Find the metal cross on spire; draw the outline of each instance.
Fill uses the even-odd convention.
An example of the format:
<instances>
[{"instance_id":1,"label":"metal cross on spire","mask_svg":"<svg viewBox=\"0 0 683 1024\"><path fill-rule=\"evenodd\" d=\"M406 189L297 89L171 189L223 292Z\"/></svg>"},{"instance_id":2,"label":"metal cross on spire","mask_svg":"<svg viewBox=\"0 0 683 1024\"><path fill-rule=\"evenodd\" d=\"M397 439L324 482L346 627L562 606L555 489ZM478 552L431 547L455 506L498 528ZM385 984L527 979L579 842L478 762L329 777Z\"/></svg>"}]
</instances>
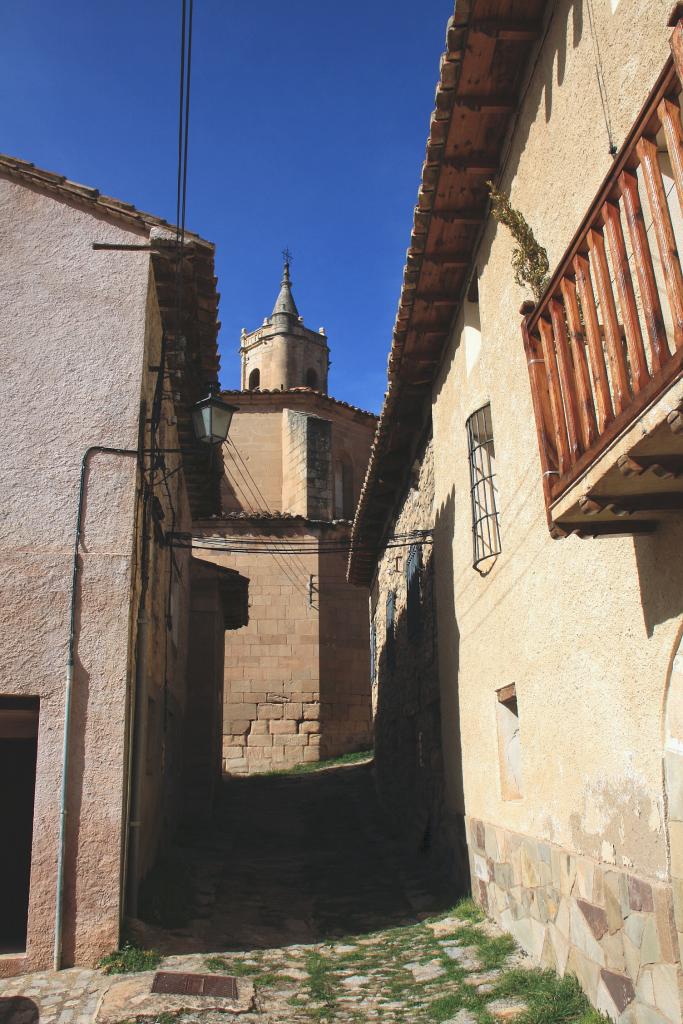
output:
<instances>
[{"instance_id":1,"label":"metal cross on spire","mask_svg":"<svg viewBox=\"0 0 683 1024\"><path fill-rule=\"evenodd\" d=\"M282 251L282 256L286 267L289 268L290 265L293 259L293 255L287 246Z\"/></svg>"}]
</instances>

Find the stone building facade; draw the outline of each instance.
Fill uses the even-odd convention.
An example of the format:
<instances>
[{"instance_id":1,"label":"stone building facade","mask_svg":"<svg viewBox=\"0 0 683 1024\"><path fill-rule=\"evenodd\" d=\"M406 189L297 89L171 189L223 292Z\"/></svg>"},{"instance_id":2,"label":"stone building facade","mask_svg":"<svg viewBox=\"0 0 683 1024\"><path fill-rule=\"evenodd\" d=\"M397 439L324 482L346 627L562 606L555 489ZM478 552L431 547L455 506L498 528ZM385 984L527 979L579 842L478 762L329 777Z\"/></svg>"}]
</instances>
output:
<instances>
[{"instance_id":1,"label":"stone building facade","mask_svg":"<svg viewBox=\"0 0 683 1024\"><path fill-rule=\"evenodd\" d=\"M325 337L304 327L292 294L288 263L273 312L258 331L242 335L242 391L222 393L237 410L223 454L222 509L220 516L194 524L195 555L233 569L249 580L249 623L233 635L225 660L223 770L235 774L265 771L364 749L372 745L367 592L349 585L345 580L350 524L366 466L377 417L326 395L328 355Z\"/></svg>"},{"instance_id":2,"label":"stone building facade","mask_svg":"<svg viewBox=\"0 0 683 1024\"><path fill-rule=\"evenodd\" d=\"M682 27L664 0L622 0L618 3L528 3L514 34L502 23L520 13L513 3L497 5L498 26L487 21L489 6L477 0L456 8L448 33L389 363L389 385L353 530L350 578L373 588L380 609L390 586L385 571L390 542L407 510L406 484L424 458L416 438L430 428L433 436L433 559L446 837L466 833L473 893L482 906L542 964L577 975L592 1002L615 1020L680 1024L683 942L681 790L683 586L681 254L683 180L679 161ZM506 194L547 250L551 273L537 295L514 279L512 236L489 211L487 178Z\"/></svg>"},{"instance_id":3,"label":"stone building facade","mask_svg":"<svg viewBox=\"0 0 683 1024\"><path fill-rule=\"evenodd\" d=\"M118 946L123 913L136 913L139 886L183 812L187 797L195 808L193 786L209 794L220 774L220 750L202 760L185 757L192 730L207 741L220 713L224 631L246 621L246 582L235 572L197 568L190 549L173 547L173 532L191 531L192 520L219 509L219 479L192 435L191 408L218 374L214 246L190 233L179 257L172 226L123 203L17 159L0 158L0 201L2 228L0 339L4 369L1 462L3 486L0 538L0 755L5 781L0 799L3 820L17 832L0 854L0 976L94 962ZM181 360L173 330L175 259L182 258L186 321ZM194 660L198 630L215 657Z\"/></svg>"}]
</instances>

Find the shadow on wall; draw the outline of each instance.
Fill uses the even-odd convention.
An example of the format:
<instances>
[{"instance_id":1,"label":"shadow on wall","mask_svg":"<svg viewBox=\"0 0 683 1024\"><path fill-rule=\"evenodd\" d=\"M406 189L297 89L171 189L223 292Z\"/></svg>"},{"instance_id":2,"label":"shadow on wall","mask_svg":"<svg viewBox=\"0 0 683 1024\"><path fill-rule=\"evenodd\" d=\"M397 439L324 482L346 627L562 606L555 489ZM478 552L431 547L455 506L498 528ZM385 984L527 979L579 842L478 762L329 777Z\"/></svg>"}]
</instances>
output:
<instances>
[{"instance_id":1,"label":"shadow on wall","mask_svg":"<svg viewBox=\"0 0 683 1024\"><path fill-rule=\"evenodd\" d=\"M375 779L381 803L391 826L411 855L418 854L427 859L434 878L448 889L452 899L469 890L469 879L464 832L456 837L447 811L436 635L435 580L435 552L426 544L422 549L422 564L420 572L420 613L418 623L410 622L406 605L394 619L393 641L385 642L377 661L377 714L375 720ZM376 615L385 615L384 593L378 605Z\"/></svg>"},{"instance_id":2,"label":"shadow on wall","mask_svg":"<svg viewBox=\"0 0 683 1024\"><path fill-rule=\"evenodd\" d=\"M372 748L372 716L370 670L370 647L367 591L346 582L346 550L336 552L320 552L317 594L319 641L320 756L323 759Z\"/></svg>"},{"instance_id":3,"label":"shadow on wall","mask_svg":"<svg viewBox=\"0 0 683 1024\"><path fill-rule=\"evenodd\" d=\"M660 524L659 529L652 534L635 537L634 544L639 580L643 613L648 636L652 636L657 625L683 614L683 522L679 519Z\"/></svg>"},{"instance_id":4,"label":"shadow on wall","mask_svg":"<svg viewBox=\"0 0 683 1024\"><path fill-rule=\"evenodd\" d=\"M449 829L456 827L458 834L453 837L463 848L456 847L466 860L467 856L462 816L465 812L462 763L462 748L459 703L459 659L460 637L455 606L455 584L452 555L455 531L455 492L453 488L436 513L434 531L434 557L439 570L436 589L440 622L449 624L440 634L440 662L443 676L440 680L441 728L447 803L449 811Z\"/></svg>"},{"instance_id":5,"label":"shadow on wall","mask_svg":"<svg viewBox=\"0 0 683 1024\"><path fill-rule=\"evenodd\" d=\"M27 997L17 996L16 997L0 998L0 1024L38 1024L39 1020L39 1009L35 1002Z\"/></svg>"}]
</instances>

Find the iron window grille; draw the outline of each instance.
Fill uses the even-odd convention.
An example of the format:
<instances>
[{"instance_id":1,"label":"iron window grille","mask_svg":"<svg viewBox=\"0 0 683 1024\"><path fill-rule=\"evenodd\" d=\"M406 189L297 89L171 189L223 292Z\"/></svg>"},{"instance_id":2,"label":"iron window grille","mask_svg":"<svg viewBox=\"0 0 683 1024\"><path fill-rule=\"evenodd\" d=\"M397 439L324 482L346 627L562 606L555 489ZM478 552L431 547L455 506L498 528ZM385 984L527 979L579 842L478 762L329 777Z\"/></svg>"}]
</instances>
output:
<instances>
[{"instance_id":1,"label":"iron window grille","mask_svg":"<svg viewBox=\"0 0 683 1024\"><path fill-rule=\"evenodd\" d=\"M387 659L387 663L390 670L395 669L395 591L392 590L387 593L386 604L386 639L385 643Z\"/></svg>"},{"instance_id":2,"label":"iron window grille","mask_svg":"<svg viewBox=\"0 0 683 1024\"><path fill-rule=\"evenodd\" d=\"M481 572L480 566L495 558L501 552L501 546L495 477L495 451L493 435L490 403L471 414L467 421L468 450L470 475L473 531L473 567Z\"/></svg>"},{"instance_id":3,"label":"iron window grille","mask_svg":"<svg viewBox=\"0 0 683 1024\"><path fill-rule=\"evenodd\" d=\"M408 634L411 639L415 639L420 632L421 624L421 609L420 578L419 574L421 559L421 548L419 544L414 544L410 547L406 565L407 609L407 624Z\"/></svg>"}]
</instances>

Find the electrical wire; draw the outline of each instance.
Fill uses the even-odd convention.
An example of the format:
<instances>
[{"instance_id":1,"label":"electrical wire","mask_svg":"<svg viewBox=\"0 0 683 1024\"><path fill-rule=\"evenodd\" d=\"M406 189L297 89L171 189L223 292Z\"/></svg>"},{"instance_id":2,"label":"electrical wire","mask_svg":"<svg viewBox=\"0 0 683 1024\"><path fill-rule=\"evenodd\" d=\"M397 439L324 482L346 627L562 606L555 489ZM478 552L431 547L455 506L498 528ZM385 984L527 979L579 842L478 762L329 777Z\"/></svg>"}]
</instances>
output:
<instances>
[{"instance_id":1,"label":"electrical wire","mask_svg":"<svg viewBox=\"0 0 683 1024\"><path fill-rule=\"evenodd\" d=\"M258 499L255 491L251 487L235 461L233 460L237 474L238 472L242 485L242 493L243 499L249 507L249 511L257 515L260 510L258 508ZM274 548L271 552L275 558L280 568L297 590L301 589L302 583L293 573L293 568L284 563L278 561L278 554Z\"/></svg>"},{"instance_id":2,"label":"electrical wire","mask_svg":"<svg viewBox=\"0 0 683 1024\"><path fill-rule=\"evenodd\" d=\"M253 477L239 451L233 440L229 439L230 446L234 451L236 456L239 460L250 479L251 479L256 490L264 504L267 511L272 514L272 512L265 497ZM310 575L309 571L300 558L298 563L306 576Z\"/></svg>"},{"instance_id":3,"label":"electrical wire","mask_svg":"<svg viewBox=\"0 0 683 1024\"><path fill-rule=\"evenodd\" d=\"M601 102L608 138L610 155L614 157L617 152L612 129L606 85L604 79L604 74L597 33L595 25L592 0L587 0L587 6L594 53L596 75Z\"/></svg>"}]
</instances>

